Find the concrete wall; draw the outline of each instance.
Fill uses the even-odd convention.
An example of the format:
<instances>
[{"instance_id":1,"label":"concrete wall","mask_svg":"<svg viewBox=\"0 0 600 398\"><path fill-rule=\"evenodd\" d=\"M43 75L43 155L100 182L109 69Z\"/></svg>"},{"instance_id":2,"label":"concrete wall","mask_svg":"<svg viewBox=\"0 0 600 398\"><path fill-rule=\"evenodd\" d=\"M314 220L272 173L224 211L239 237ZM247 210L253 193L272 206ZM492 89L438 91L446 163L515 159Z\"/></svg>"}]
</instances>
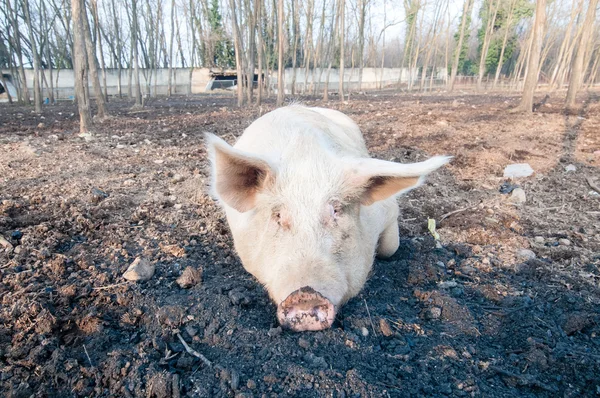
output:
<instances>
[{"instance_id":1,"label":"concrete wall","mask_svg":"<svg viewBox=\"0 0 600 398\"><path fill-rule=\"evenodd\" d=\"M197 94L205 92L208 84L211 80L210 72L223 72L217 69L197 68L192 70L188 68L175 68L173 82L174 87L173 94ZM400 83L406 84L411 76L407 68L364 68L361 90L370 90ZM169 69L150 70L140 69L140 79L143 94L162 95L167 95ZM305 88L309 90L312 84L317 91L323 91L327 74L327 69L311 69L306 77L304 68L297 68L296 73L296 92L303 92ZM56 99L71 99L74 94L74 75L73 70L52 70L53 77L54 91ZM106 75L107 91L110 96L118 96L120 84L122 94L127 96L129 85L129 70L122 70L119 77L119 71L115 69L106 69ZM358 69L347 68L344 73L345 89L354 91L358 90ZM329 90L337 92L340 76L338 69L330 69L329 74ZM293 69L285 69L286 93L291 92L291 85ZM31 96L32 94L33 69L26 69L25 72ZM436 82L446 78L446 68L437 68L435 76ZM272 75L269 83L275 92L277 87L276 71ZM412 78L414 82L418 79L417 70L413 70ZM46 81L50 80L50 70L44 70ZM43 84L44 97L48 96L47 84ZM11 75L11 70L1 70L6 75ZM103 84L102 70L100 71L101 86ZM93 95L93 89L90 81L90 94ZM16 85L16 78L8 78Z\"/></svg>"}]
</instances>

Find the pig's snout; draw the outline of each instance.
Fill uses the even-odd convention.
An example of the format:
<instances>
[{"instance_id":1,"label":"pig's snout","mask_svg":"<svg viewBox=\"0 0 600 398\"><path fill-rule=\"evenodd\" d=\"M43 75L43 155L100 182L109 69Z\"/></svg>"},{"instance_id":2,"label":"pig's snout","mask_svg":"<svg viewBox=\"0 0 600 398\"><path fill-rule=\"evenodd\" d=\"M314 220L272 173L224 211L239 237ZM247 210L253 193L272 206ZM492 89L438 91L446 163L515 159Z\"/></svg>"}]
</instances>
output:
<instances>
[{"instance_id":1,"label":"pig's snout","mask_svg":"<svg viewBox=\"0 0 600 398\"><path fill-rule=\"evenodd\" d=\"M279 305L277 311L278 320L282 326L298 332L303 331L315 331L330 328L335 318L335 307L331 301L309 286L306 286L293 292L283 301Z\"/></svg>"}]
</instances>

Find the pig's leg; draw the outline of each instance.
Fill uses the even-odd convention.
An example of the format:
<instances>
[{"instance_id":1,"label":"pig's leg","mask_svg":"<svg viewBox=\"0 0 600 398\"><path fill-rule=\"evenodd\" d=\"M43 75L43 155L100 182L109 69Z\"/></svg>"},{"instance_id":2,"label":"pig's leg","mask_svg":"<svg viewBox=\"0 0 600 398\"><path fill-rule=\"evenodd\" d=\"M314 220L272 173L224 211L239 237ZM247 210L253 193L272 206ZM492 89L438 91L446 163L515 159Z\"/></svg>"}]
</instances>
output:
<instances>
[{"instance_id":1,"label":"pig's leg","mask_svg":"<svg viewBox=\"0 0 600 398\"><path fill-rule=\"evenodd\" d=\"M380 258L387 258L392 256L397 250L399 246L399 228L397 219L398 217L398 210L396 205L396 207L388 219L388 224L381 234L379 238L377 250L377 256Z\"/></svg>"}]
</instances>

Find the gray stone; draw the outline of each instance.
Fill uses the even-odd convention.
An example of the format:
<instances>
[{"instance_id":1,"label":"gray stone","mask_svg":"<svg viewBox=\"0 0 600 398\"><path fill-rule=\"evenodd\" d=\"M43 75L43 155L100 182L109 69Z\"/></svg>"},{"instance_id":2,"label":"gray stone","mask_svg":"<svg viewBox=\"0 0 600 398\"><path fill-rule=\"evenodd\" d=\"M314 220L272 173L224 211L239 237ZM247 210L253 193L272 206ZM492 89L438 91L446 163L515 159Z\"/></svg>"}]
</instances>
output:
<instances>
[{"instance_id":1,"label":"gray stone","mask_svg":"<svg viewBox=\"0 0 600 398\"><path fill-rule=\"evenodd\" d=\"M145 281L151 279L154 274L155 270L155 265L151 263L147 260L138 256L129 267L123 275L124 278L131 281Z\"/></svg>"},{"instance_id":2,"label":"gray stone","mask_svg":"<svg viewBox=\"0 0 600 398\"><path fill-rule=\"evenodd\" d=\"M563 238L561 239L559 239L559 244L565 246L569 246L571 245L571 241L567 239Z\"/></svg>"},{"instance_id":3,"label":"gray stone","mask_svg":"<svg viewBox=\"0 0 600 398\"><path fill-rule=\"evenodd\" d=\"M456 281L452 280L450 281L442 281L438 283L438 287L442 288L443 289L453 288L457 286L458 285Z\"/></svg>"},{"instance_id":4,"label":"gray stone","mask_svg":"<svg viewBox=\"0 0 600 398\"><path fill-rule=\"evenodd\" d=\"M512 192L511 197L510 195L509 200L510 202L518 205L523 204L526 202L526 196L525 191L521 188L515 188Z\"/></svg>"},{"instance_id":5,"label":"gray stone","mask_svg":"<svg viewBox=\"0 0 600 398\"><path fill-rule=\"evenodd\" d=\"M573 172L577 170L577 167L574 165L572 164L570 164L566 166L565 169L566 172Z\"/></svg>"},{"instance_id":6,"label":"gray stone","mask_svg":"<svg viewBox=\"0 0 600 398\"><path fill-rule=\"evenodd\" d=\"M520 164L512 164L505 167L504 172L504 178L515 178L526 177L531 176L534 172L530 165L526 163Z\"/></svg>"},{"instance_id":7,"label":"gray stone","mask_svg":"<svg viewBox=\"0 0 600 398\"><path fill-rule=\"evenodd\" d=\"M526 261L527 260L535 259L536 258L536 254L532 251L528 249L521 249L517 251L517 255L522 259Z\"/></svg>"},{"instance_id":8,"label":"gray stone","mask_svg":"<svg viewBox=\"0 0 600 398\"><path fill-rule=\"evenodd\" d=\"M545 242L545 241L544 237L540 236L536 236L534 239L535 243L540 244L544 244Z\"/></svg>"}]
</instances>

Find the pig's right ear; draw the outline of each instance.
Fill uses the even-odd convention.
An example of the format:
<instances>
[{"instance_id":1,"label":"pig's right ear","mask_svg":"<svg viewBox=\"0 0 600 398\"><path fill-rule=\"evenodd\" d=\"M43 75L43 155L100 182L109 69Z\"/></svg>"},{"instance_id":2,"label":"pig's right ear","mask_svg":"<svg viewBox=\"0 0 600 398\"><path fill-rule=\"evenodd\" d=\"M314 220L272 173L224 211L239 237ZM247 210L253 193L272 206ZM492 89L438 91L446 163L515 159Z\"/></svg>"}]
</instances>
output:
<instances>
[{"instance_id":1,"label":"pig's right ear","mask_svg":"<svg viewBox=\"0 0 600 398\"><path fill-rule=\"evenodd\" d=\"M206 132L205 137L212 166L212 185L217 197L226 204L239 212L247 212L255 207L258 193L274 175L273 169L266 160L251 154L235 149L223 140L212 134Z\"/></svg>"}]
</instances>

